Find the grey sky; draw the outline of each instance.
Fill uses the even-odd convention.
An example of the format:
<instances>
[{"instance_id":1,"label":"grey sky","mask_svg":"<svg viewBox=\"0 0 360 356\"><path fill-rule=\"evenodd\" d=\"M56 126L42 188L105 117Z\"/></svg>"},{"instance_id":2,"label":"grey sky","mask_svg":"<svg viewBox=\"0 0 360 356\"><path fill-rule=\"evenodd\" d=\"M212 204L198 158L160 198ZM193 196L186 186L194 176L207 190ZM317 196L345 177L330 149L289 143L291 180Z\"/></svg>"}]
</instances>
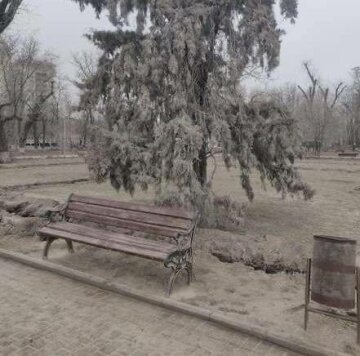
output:
<instances>
[{"instance_id":1,"label":"grey sky","mask_svg":"<svg viewBox=\"0 0 360 356\"><path fill-rule=\"evenodd\" d=\"M287 31L283 41L280 67L272 75L272 83L276 85L289 82L304 84L306 77L302 69L301 65L304 60L311 60L312 64L318 69L318 73L331 84L339 80L348 80L350 69L356 66L360 66L360 46L357 41L360 35L360 0L299 0L299 17L295 25L283 24ZM40 40L44 49L48 49L58 55L61 72L70 77L73 73L71 62L71 53L92 48L88 40L83 37L84 33L89 32L91 28L111 28L105 16L100 20L96 19L93 11L89 9L82 13L76 4L68 0L26 0L26 10L17 18L12 30L22 33L35 34Z\"/></svg>"}]
</instances>

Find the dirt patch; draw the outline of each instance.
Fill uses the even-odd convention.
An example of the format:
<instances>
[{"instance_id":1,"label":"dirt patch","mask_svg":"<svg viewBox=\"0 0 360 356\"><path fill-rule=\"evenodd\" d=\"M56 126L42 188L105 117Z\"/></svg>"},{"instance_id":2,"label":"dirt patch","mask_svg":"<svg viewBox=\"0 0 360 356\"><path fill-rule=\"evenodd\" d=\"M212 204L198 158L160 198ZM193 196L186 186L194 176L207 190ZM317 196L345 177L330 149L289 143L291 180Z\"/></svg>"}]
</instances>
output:
<instances>
[{"instance_id":1,"label":"dirt patch","mask_svg":"<svg viewBox=\"0 0 360 356\"><path fill-rule=\"evenodd\" d=\"M213 238L209 237L212 233L209 233L205 249L224 263L235 263L240 262L257 270L261 270L269 274L284 272L289 273L302 273L305 271L306 259L310 252L303 244L286 241L284 238L266 235L257 237L253 236L222 233Z\"/></svg>"},{"instance_id":2,"label":"dirt patch","mask_svg":"<svg viewBox=\"0 0 360 356\"><path fill-rule=\"evenodd\" d=\"M48 217L51 209L59 205L60 203L54 200L50 199L35 199L25 200L20 196L10 200L3 199L5 200L0 200L0 207L9 213L16 214L22 217L41 217L45 218Z\"/></svg>"},{"instance_id":3,"label":"dirt patch","mask_svg":"<svg viewBox=\"0 0 360 356\"><path fill-rule=\"evenodd\" d=\"M39 228L43 227L47 224L47 220L37 217L21 217L14 214L10 214L3 210L4 211L0 211L0 216L1 232L4 236L9 235L15 235L20 237L34 236Z\"/></svg>"},{"instance_id":4,"label":"dirt patch","mask_svg":"<svg viewBox=\"0 0 360 356\"><path fill-rule=\"evenodd\" d=\"M21 195L13 195L4 195L0 200L0 224L2 228L1 232L5 235L15 235L21 237L28 236L32 236L36 234L37 230L48 223L48 219L51 213L51 210L59 205L59 202L49 199L33 199L27 200L23 199Z\"/></svg>"}]
</instances>

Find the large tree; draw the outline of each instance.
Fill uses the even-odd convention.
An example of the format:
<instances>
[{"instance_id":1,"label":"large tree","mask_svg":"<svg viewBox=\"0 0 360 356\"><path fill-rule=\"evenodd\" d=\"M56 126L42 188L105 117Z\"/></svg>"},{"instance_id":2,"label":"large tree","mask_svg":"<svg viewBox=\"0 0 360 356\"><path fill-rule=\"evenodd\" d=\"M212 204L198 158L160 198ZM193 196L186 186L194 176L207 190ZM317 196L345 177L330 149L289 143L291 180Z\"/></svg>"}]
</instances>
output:
<instances>
[{"instance_id":1,"label":"large tree","mask_svg":"<svg viewBox=\"0 0 360 356\"><path fill-rule=\"evenodd\" d=\"M132 194L137 186L146 189L150 184L158 188L157 192L169 192L178 202L202 205L209 196L212 175L208 176L208 161L214 154L212 142L221 147L223 160L227 168L237 166L240 170L240 181L250 200L254 197L250 176L253 167L258 170L263 180L268 180L281 193L303 193L306 199L314 193L301 179L293 164L296 154L294 122L285 109L270 100L247 102L240 93L239 80L249 66L258 65L269 73L278 66L282 31L278 26L276 14L276 0L74 0L82 6L92 5L98 13L108 10L109 18L115 27L114 31L95 31L90 37L104 53L100 61L97 86L102 89L103 98L106 102L108 130L97 131L96 150L90 157L90 168L97 173L98 178L110 177L112 185L117 189L123 188ZM293 22L297 16L297 0L281 0L280 14Z\"/></svg>"}]
</instances>

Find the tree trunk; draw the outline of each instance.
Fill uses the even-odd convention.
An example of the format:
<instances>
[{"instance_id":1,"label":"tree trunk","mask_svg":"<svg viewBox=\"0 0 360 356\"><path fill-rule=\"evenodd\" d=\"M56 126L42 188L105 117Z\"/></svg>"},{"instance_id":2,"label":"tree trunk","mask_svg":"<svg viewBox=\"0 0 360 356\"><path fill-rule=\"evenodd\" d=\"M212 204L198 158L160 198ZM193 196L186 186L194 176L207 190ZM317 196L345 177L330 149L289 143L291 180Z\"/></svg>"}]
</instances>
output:
<instances>
[{"instance_id":1,"label":"tree trunk","mask_svg":"<svg viewBox=\"0 0 360 356\"><path fill-rule=\"evenodd\" d=\"M358 124L357 123L354 130L355 134L355 141L356 147L360 147L360 125Z\"/></svg>"},{"instance_id":2,"label":"tree trunk","mask_svg":"<svg viewBox=\"0 0 360 356\"><path fill-rule=\"evenodd\" d=\"M22 130L22 121L18 119L17 122L17 138L18 142L17 143L19 147L20 145L21 136Z\"/></svg>"},{"instance_id":3,"label":"tree trunk","mask_svg":"<svg viewBox=\"0 0 360 356\"><path fill-rule=\"evenodd\" d=\"M46 143L46 128L47 130L46 120L42 120L42 147L44 150Z\"/></svg>"},{"instance_id":4,"label":"tree trunk","mask_svg":"<svg viewBox=\"0 0 360 356\"><path fill-rule=\"evenodd\" d=\"M200 107L204 108L205 104L206 91L207 87L208 80L209 70L212 66L213 60L213 51L210 51L207 61L203 65L198 68L198 82L194 89L196 98L198 103ZM207 183L207 141L204 136L203 143L201 149L199 153L199 159L193 163L193 168L202 187L204 187ZM210 46L214 51L215 42Z\"/></svg>"},{"instance_id":5,"label":"tree trunk","mask_svg":"<svg viewBox=\"0 0 360 356\"><path fill-rule=\"evenodd\" d=\"M195 161L193 165L194 170L201 185L203 187L206 185L207 181L207 147L206 143L204 143L199 153L199 160Z\"/></svg>"},{"instance_id":6,"label":"tree trunk","mask_svg":"<svg viewBox=\"0 0 360 356\"><path fill-rule=\"evenodd\" d=\"M87 118L84 123L83 132L83 138L82 147L86 147L87 143L88 130L88 126L89 120L91 118Z\"/></svg>"},{"instance_id":7,"label":"tree trunk","mask_svg":"<svg viewBox=\"0 0 360 356\"><path fill-rule=\"evenodd\" d=\"M24 148L26 145L27 138L30 131L32 127L33 122L31 121L26 121L24 125L24 127L21 135L20 136L20 143L19 141L20 148Z\"/></svg>"},{"instance_id":8,"label":"tree trunk","mask_svg":"<svg viewBox=\"0 0 360 356\"><path fill-rule=\"evenodd\" d=\"M5 124L4 122L0 120L0 152L7 152L8 150L8 144L5 129Z\"/></svg>"},{"instance_id":9,"label":"tree trunk","mask_svg":"<svg viewBox=\"0 0 360 356\"><path fill-rule=\"evenodd\" d=\"M33 124L33 132L34 142L34 146L37 150L39 148L40 144L40 137L38 129L38 123L36 120Z\"/></svg>"},{"instance_id":10,"label":"tree trunk","mask_svg":"<svg viewBox=\"0 0 360 356\"><path fill-rule=\"evenodd\" d=\"M5 121L4 123L1 119L0 122L0 164L3 163L7 163L11 162L11 158L10 153L8 150L8 142L5 129Z\"/></svg>"}]
</instances>

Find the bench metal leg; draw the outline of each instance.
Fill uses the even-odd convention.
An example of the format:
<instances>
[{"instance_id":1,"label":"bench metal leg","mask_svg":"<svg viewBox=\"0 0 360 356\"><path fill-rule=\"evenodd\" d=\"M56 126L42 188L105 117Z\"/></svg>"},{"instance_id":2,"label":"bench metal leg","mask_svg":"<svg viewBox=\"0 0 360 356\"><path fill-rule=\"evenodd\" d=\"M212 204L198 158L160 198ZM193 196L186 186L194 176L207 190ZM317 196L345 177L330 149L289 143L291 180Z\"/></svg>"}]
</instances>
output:
<instances>
[{"instance_id":1,"label":"bench metal leg","mask_svg":"<svg viewBox=\"0 0 360 356\"><path fill-rule=\"evenodd\" d=\"M179 274L183 270L187 272L187 281L189 285L193 278L192 255L192 251L193 250L189 249L184 251L177 251L172 254L168 256L167 260L164 263L165 267L173 269L168 283L168 288L167 292L170 297L173 287L174 283L176 279Z\"/></svg>"},{"instance_id":2,"label":"bench metal leg","mask_svg":"<svg viewBox=\"0 0 360 356\"><path fill-rule=\"evenodd\" d=\"M176 267L172 268L172 271L169 279L168 286L168 296L170 296L176 279L182 270L186 270L187 274L187 281L188 285L190 285L194 277L192 263L188 263L185 268L180 267Z\"/></svg>"},{"instance_id":3,"label":"bench metal leg","mask_svg":"<svg viewBox=\"0 0 360 356\"><path fill-rule=\"evenodd\" d=\"M69 253L74 253L74 251L73 244L71 240L66 240L67 245Z\"/></svg>"},{"instance_id":4,"label":"bench metal leg","mask_svg":"<svg viewBox=\"0 0 360 356\"><path fill-rule=\"evenodd\" d=\"M43 259L47 259L48 258L48 254L50 246L52 243L52 242L56 240L56 238L50 238L50 237L46 239L46 243L43 253Z\"/></svg>"},{"instance_id":5,"label":"bench metal leg","mask_svg":"<svg viewBox=\"0 0 360 356\"><path fill-rule=\"evenodd\" d=\"M172 270L168 284L168 296L170 296L173 288L174 283L177 277L181 271L181 269L177 268L173 268Z\"/></svg>"},{"instance_id":6,"label":"bench metal leg","mask_svg":"<svg viewBox=\"0 0 360 356\"><path fill-rule=\"evenodd\" d=\"M357 307L357 342L359 346L360 344L360 270L359 266L356 270L356 285Z\"/></svg>"},{"instance_id":7,"label":"bench metal leg","mask_svg":"<svg viewBox=\"0 0 360 356\"><path fill-rule=\"evenodd\" d=\"M304 318L304 329L307 330L309 316L309 312L310 294L311 288L310 290L311 270L311 259L308 259L307 261L306 276L305 295L305 299Z\"/></svg>"},{"instance_id":8,"label":"bench metal leg","mask_svg":"<svg viewBox=\"0 0 360 356\"><path fill-rule=\"evenodd\" d=\"M186 267L187 275L187 279L188 285L190 285L194 277L193 270L193 268L192 263L189 263Z\"/></svg>"},{"instance_id":9,"label":"bench metal leg","mask_svg":"<svg viewBox=\"0 0 360 356\"><path fill-rule=\"evenodd\" d=\"M48 253L51 245L53 241L55 241L57 238L50 237L46 239L46 244L43 253L43 259L47 259L48 257ZM66 242L69 253L74 253L74 250L72 241L68 240L65 240Z\"/></svg>"}]
</instances>

